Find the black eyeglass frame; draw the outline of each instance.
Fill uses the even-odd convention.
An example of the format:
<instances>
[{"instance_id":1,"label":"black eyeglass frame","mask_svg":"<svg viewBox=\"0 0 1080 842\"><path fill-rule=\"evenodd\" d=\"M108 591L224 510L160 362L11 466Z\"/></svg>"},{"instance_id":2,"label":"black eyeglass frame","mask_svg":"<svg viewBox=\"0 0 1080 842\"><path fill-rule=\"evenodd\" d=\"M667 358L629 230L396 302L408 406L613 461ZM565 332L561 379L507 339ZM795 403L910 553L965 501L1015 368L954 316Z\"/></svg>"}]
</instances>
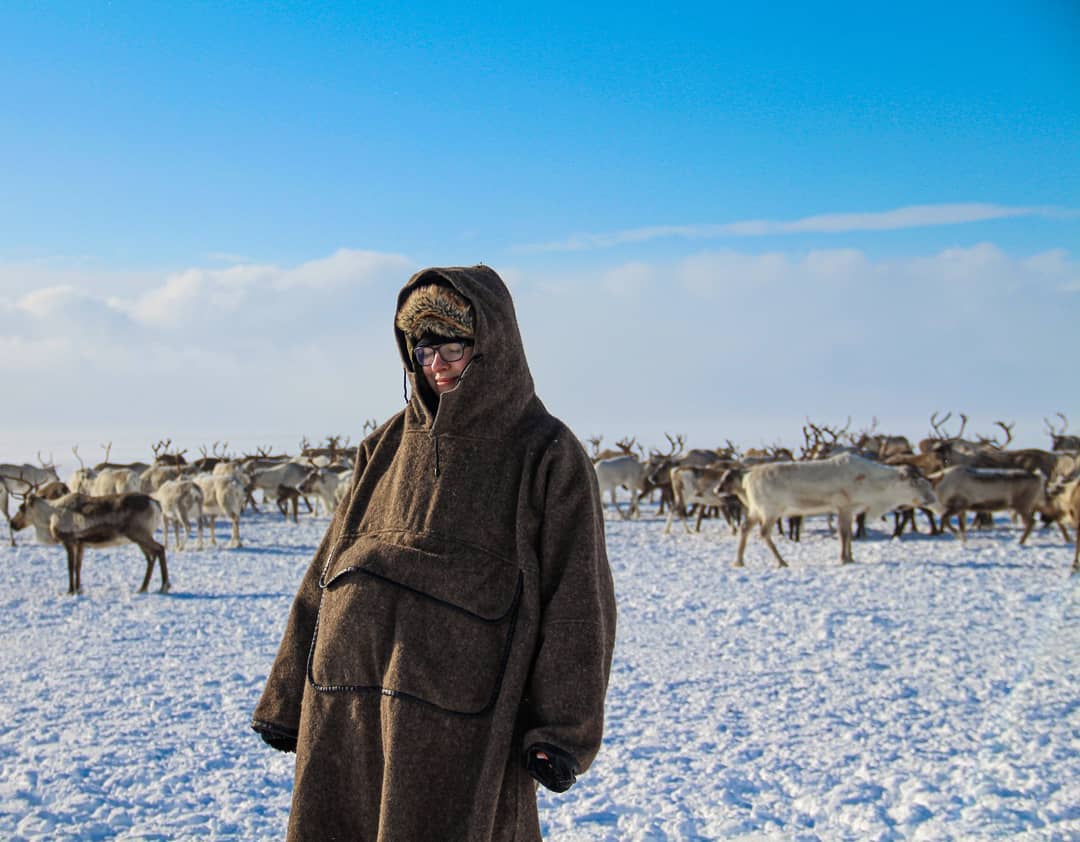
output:
<instances>
[{"instance_id":1,"label":"black eyeglass frame","mask_svg":"<svg viewBox=\"0 0 1080 842\"><path fill-rule=\"evenodd\" d=\"M413 355L416 362L424 368L434 363L436 352L445 363L458 362L464 355L466 347L472 347L475 342L471 339L454 339L443 342L414 346ZM455 353L449 346L459 346L459 350Z\"/></svg>"}]
</instances>

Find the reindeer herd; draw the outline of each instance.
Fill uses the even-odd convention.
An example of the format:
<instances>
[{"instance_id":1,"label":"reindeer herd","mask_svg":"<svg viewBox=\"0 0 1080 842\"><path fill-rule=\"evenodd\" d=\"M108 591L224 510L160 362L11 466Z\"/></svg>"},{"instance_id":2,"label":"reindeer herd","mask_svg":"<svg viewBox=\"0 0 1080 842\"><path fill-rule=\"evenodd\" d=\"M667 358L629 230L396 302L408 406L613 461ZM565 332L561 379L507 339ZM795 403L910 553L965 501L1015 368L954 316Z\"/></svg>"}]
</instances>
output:
<instances>
[{"instance_id":1,"label":"reindeer herd","mask_svg":"<svg viewBox=\"0 0 1080 842\"><path fill-rule=\"evenodd\" d=\"M8 523L10 543L15 546L15 533L32 526L40 543L63 545L68 559L68 594L82 593L81 574L84 549L128 542L138 545L148 563L139 592L147 590L156 563L160 570L162 593L170 590L166 554L171 529L177 550L186 549L193 527L197 530L197 549L204 548L204 526L208 526L211 545L216 546L216 519L227 518L232 527L228 548L241 547L240 520L246 510L259 511L255 496L261 491L264 502L272 499L283 516L297 522L301 499L313 515L321 502L327 512L332 512L348 488L357 449L331 435L325 447L312 447L307 439L302 440L299 455L273 454L266 448L239 457L229 455L227 443L201 448L202 457L188 462L185 449L170 452L171 438L152 445L153 462L110 463L111 443L105 446L105 460L88 468L76 448L72 449L80 467L63 483L54 464L38 457L38 464L0 464L0 509ZM8 509L11 499L19 503L13 516ZM365 432L375 428L374 420L365 422ZM161 541L154 537L160 528Z\"/></svg>"},{"instance_id":2,"label":"reindeer herd","mask_svg":"<svg viewBox=\"0 0 1080 842\"><path fill-rule=\"evenodd\" d=\"M878 434L876 420L861 434L849 433L850 421L841 429L806 421L800 454L782 446L742 451L729 441L722 448L685 450L685 437L667 435L669 449L647 453L633 438L617 442L618 450L601 450L602 437L589 438L598 485L623 518L639 517L641 501L659 494L659 513L666 511L665 535L678 518L689 533L688 518L695 515L699 532L703 517L720 516L739 537L734 565L743 566L748 538L755 527L778 564L787 566L773 539L773 530L798 542L804 517L826 514L838 533L841 563L853 562L852 540L865 534L866 522L893 513L893 538L918 528L915 514L921 512L934 536L950 532L965 541L968 527L992 524L993 512L1009 512L1023 524L1019 544L1025 543L1040 517L1044 525L1056 525L1067 545L1071 526L1080 540L1080 437L1067 435L1068 419L1059 412L1060 428L1046 418L1051 449L1010 449L1015 424L994 422L1004 436L963 437L968 418L962 414L955 435L945 429L952 415L932 414L930 434L913 446L905 436ZM246 510L258 511L256 494L274 502L283 517L297 521L302 500L310 513L333 512L349 487L357 449L331 435L322 448L302 439L299 455L275 454L263 447L254 454L229 455L227 443L201 448L201 457L188 462L185 450L170 451L171 439L154 443L152 462L110 463L111 445L103 445L106 459L90 468L73 447L80 467L63 483L54 465L38 457L38 464L0 464L0 510L8 522L11 545L17 532L32 526L39 542L62 545L68 558L68 593L80 594L84 549L126 542L137 544L147 563L140 591L146 591L157 564L163 593L170 588L166 556L170 530L177 550L185 549L195 528L198 548L204 548L204 527L208 527L210 544L216 546L216 519L231 521L230 548L241 547L240 520ZM626 512L618 505L617 488L631 493ZM1080 572L1080 543L1077 539L1071 571ZM14 515L8 513L11 499L19 503ZM371 419L364 424L365 433L376 426Z\"/></svg>"},{"instance_id":3,"label":"reindeer herd","mask_svg":"<svg viewBox=\"0 0 1080 842\"><path fill-rule=\"evenodd\" d=\"M878 434L876 418L868 430L849 434L850 421L841 429L806 421L800 455L780 446L741 452L729 440L723 448L684 450L685 437L667 435L669 450L645 452L633 437L618 441L616 450L601 450L602 437L589 438L599 487L623 518L638 517L641 501L659 494L658 512L668 511L664 531L667 535L677 517L689 533L688 516L696 514L698 531L705 515L722 516L739 538L735 566L743 566L748 537L756 527L779 566L787 566L772 538L773 529L797 542L804 516L825 515L836 522L842 564L853 561L852 538L864 536L866 525L891 512L894 516L893 537L899 538L907 528L917 531L916 512L923 513L932 535L951 533L966 541L969 513L977 527L992 525L993 512L1008 512L1023 524L1019 543L1024 545L1038 520L1058 528L1066 544L1075 543L1072 572L1080 572L1080 437L1067 435L1068 419L1059 412L1060 428L1044 418L1051 449L1010 449L1015 423L995 422L1002 435L964 438L968 417L960 413L960 427L953 435L945 428L953 414L930 417L931 433L914 445L904 436ZM622 488L631 494L627 512L619 506L615 491ZM1076 530L1078 540L1070 542L1069 526Z\"/></svg>"}]
</instances>

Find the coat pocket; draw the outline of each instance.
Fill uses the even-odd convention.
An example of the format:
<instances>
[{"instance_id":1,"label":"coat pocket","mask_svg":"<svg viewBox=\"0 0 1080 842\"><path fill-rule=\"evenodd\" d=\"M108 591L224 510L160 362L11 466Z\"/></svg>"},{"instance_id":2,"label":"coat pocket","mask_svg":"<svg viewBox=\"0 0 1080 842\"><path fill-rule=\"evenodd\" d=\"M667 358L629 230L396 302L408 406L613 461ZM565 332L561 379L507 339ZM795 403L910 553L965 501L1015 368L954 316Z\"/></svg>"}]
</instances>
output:
<instances>
[{"instance_id":1,"label":"coat pocket","mask_svg":"<svg viewBox=\"0 0 1080 842\"><path fill-rule=\"evenodd\" d=\"M477 716L490 712L498 696L510 651L523 583L522 572L502 559L440 541L403 533L357 538L350 546L333 556L320 581L323 592L308 667L308 680L317 691L340 693L376 693L424 704L454 715Z\"/></svg>"}]
</instances>

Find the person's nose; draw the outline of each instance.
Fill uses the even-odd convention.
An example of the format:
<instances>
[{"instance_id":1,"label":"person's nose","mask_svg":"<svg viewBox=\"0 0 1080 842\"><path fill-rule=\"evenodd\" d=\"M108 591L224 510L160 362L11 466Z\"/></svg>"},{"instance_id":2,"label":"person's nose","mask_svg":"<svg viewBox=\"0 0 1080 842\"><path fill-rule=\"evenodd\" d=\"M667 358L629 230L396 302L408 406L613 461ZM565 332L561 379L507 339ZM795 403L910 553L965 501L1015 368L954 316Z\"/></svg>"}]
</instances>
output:
<instances>
[{"instance_id":1,"label":"person's nose","mask_svg":"<svg viewBox=\"0 0 1080 842\"><path fill-rule=\"evenodd\" d=\"M442 371L448 369L449 365L443 358L440 351L436 351L431 367L433 371Z\"/></svg>"}]
</instances>

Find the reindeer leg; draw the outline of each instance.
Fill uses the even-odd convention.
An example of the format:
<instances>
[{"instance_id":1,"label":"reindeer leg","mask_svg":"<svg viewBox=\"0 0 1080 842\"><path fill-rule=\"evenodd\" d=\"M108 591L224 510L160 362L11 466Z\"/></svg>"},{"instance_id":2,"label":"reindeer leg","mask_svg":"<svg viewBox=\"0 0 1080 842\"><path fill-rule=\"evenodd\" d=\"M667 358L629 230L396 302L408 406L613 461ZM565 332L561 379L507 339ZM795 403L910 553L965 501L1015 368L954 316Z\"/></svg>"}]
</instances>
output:
<instances>
[{"instance_id":1,"label":"reindeer leg","mask_svg":"<svg viewBox=\"0 0 1080 842\"><path fill-rule=\"evenodd\" d=\"M612 488L611 493L612 502L617 511L622 519L628 519L628 515L624 514L617 501L616 492L614 488Z\"/></svg>"},{"instance_id":2,"label":"reindeer leg","mask_svg":"<svg viewBox=\"0 0 1080 842\"><path fill-rule=\"evenodd\" d=\"M147 565L143 581L138 591L140 593L145 593L153 570L156 557L146 541L136 541L146 560Z\"/></svg>"},{"instance_id":3,"label":"reindeer leg","mask_svg":"<svg viewBox=\"0 0 1080 842\"><path fill-rule=\"evenodd\" d=\"M1021 546L1024 544L1031 532L1035 524L1034 514L1030 512L1021 514L1025 528L1019 542Z\"/></svg>"},{"instance_id":4,"label":"reindeer leg","mask_svg":"<svg viewBox=\"0 0 1080 842\"><path fill-rule=\"evenodd\" d=\"M75 595L76 591L75 586L75 550L73 545L66 543L64 545L67 561L69 584L67 592L70 595Z\"/></svg>"},{"instance_id":5,"label":"reindeer leg","mask_svg":"<svg viewBox=\"0 0 1080 842\"><path fill-rule=\"evenodd\" d=\"M154 549L158 555L161 577L160 593L166 593L171 589L171 585L168 574L165 548L161 545L157 545Z\"/></svg>"},{"instance_id":6,"label":"reindeer leg","mask_svg":"<svg viewBox=\"0 0 1080 842\"><path fill-rule=\"evenodd\" d=\"M740 567L744 567L744 555L748 537L753 525L751 520L748 516L742 523L739 535L739 540L736 559L733 566Z\"/></svg>"},{"instance_id":7,"label":"reindeer leg","mask_svg":"<svg viewBox=\"0 0 1080 842\"><path fill-rule=\"evenodd\" d=\"M81 570L83 562L84 551L85 547L81 542L75 542L75 593L80 595L82 594L81 581Z\"/></svg>"},{"instance_id":8,"label":"reindeer leg","mask_svg":"<svg viewBox=\"0 0 1080 842\"><path fill-rule=\"evenodd\" d=\"M675 515L675 511L674 507L669 507L668 514L666 521L664 532L665 535L670 534L671 526Z\"/></svg>"},{"instance_id":9,"label":"reindeer leg","mask_svg":"<svg viewBox=\"0 0 1080 842\"><path fill-rule=\"evenodd\" d=\"M779 523L779 518L772 523L763 523L761 527L761 535L777 561L780 567L786 567L788 566L778 551L772 538L771 534L772 528L775 523Z\"/></svg>"},{"instance_id":10,"label":"reindeer leg","mask_svg":"<svg viewBox=\"0 0 1080 842\"><path fill-rule=\"evenodd\" d=\"M842 565L853 561L852 551L851 547L852 543L852 517L850 512L844 511L840 511L837 516L840 547L840 561Z\"/></svg>"},{"instance_id":11,"label":"reindeer leg","mask_svg":"<svg viewBox=\"0 0 1080 842\"><path fill-rule=\"evenodd\" d=\"M242 546L241 544L239 530L239 516L232 518L232 538L230 542L230 547L238 548Z\"/></svg>"}]
</instances>

